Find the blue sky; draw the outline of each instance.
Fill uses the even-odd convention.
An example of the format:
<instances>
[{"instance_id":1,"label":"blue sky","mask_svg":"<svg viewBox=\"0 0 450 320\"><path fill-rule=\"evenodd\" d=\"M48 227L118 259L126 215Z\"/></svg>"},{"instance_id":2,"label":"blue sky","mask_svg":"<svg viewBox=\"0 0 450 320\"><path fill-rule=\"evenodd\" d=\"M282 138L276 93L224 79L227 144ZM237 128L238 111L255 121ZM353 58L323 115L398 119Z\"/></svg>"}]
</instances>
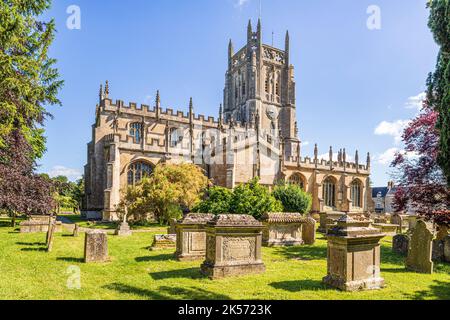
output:
<instances>
[{"instance_id":1,"label":"blue sky","mask_svg":"<svg viewBox=\"0 0 450 320\"><path fill-rule=\"evenodd\" d=\"M91 132L100 83L109 80L112 100L120 99L126 102L153 103L156 90L161 90L162 106L186 111L190 96L194 98L195 113L216 116L221 102L227 61L227 43L232 38L236 49L245 44L247 21L251 18L255 26L260 10L259 0L153 0L107 1L69 0L57 0L46 16L56 18L58 32L50 55L58 60L57 66L66 84L60 94L63 107L49 107L55 118L47 122L48 151L39 162L39 171L67 175L72 179L79 177L86 161L86 144L91 140ZM396 150L403 149L399 137L402 128L417 112L417 97L424 91L427 74L434 69L438 49L427 26L428 13L425 0L262 0L263 41L272 44L272 31L274 45L283 48L285 30L289 29L291 41L291 62L294 66L297 85L297 114L301 139L304 143L303 156L312 155L314 143L318 143L320 154L327 154L330 144L337 150L345 147L352 156L357 148L364 159L367 152L372 154L372 179L375 186L383 186L388 182L389 161ZM81 10L81 30L70 30L66 27L67 9L71 5L77 5ZM369 16L367 10L370 5L377 5L381 11L381 30L368 30L367 23Z\"/></svg>"}]
</instances>

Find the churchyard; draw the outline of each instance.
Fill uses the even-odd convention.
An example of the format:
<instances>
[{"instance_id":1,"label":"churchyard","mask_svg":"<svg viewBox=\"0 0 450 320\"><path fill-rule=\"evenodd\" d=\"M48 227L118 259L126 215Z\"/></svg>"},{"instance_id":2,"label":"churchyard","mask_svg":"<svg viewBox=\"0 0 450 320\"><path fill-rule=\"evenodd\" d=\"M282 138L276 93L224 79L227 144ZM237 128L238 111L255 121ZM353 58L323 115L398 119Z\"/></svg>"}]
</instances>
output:
<instances>
[{"instance_id":1,"label":"churchyard","mask_svg":"<svg viewBox=\"0 0 450 320\"><path fill-rule=\"evenodd\" d=\"M78 237L74 237L72 232L63 228L62 232L54 234L53 243L51 252L47 252L46 241L46 233L19 233L18 229L11 228L9 219L0 220L0 299L187 299L269 299L300 300L323 299L335 300L360 299L388 300L397 299L450 299L450 264L434 263L434 274L424 274L407 271L405 267L405 257L392 251L392 236L381 238L381 275L384 279L386 287L382 289L356 292L343 292L325 285L322 280L327 274L327 242L323 234L317 232L316 241L313 245L262 247L261 256L266 271L260 273L211 280L201 273L202 260L188 261L176 261L174 248L149 251L155 235L167 233L167 227L152 226L139 228L129 237L121 237L114 235L114 226L99 226L108 231L108 261L103 263L84 263L84 231L81 231ZM80 219L74 215L73 220Z\"/></svg>"}]
</instances>

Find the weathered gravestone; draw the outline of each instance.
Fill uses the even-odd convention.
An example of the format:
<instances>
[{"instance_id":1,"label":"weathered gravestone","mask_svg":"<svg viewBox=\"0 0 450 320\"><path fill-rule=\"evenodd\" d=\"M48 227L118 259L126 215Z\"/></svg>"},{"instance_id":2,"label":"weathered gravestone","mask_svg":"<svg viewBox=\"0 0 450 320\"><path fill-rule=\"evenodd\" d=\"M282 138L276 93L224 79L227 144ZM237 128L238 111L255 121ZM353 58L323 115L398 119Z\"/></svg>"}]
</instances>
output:
<instances>
[{"instance_id":1,"label":"weathered gravestone","mask_svg":"<svg viewBox=\"0 0 450 320\"><path fill-rule=\"evenodd\" d=\"M432 246L433 240L435 236L432 225L423 221L424 220L418 220L415 227L410 239L409 243L408 254L406 261L406 267L407 269L421 273L433 273L432 250Z\"/></svg>"},{"instance_id":2,"label":"weathered gravestone","mask_svg":"<svg viewBox=\"0 0 450 320\"><path fill-rule=\"evenodd\" d=\"M47 237L47 242L46 240L47 246L47 252L51 252L53 248L54 234L56 230L56 224L54 223L50 223L48 228Z\"/></svg>"},{"instance_id":3,"label":"weathered gravestone","mask_svg":"<svg viewBox=\"0 0 450 320\"><path fill-rule=\"evenodd\" d=\"M408 229L408 225L407 223L408 217L404 215L402 215L398 213L395 213L391 215L390 222L393 225L397 225L398 227L397 231L398 233L402 233Z\"/></svg>"},{"instance_id":4,"label":"weathered gravestone","mask_svg":"<svg viewBox=\"0 0 450 320\"><path fill-rule=\"evenodd\" d=\"M176 234L159 234L161 235L156 235L154 236L154 240L152 245L149 250L159 250L172 249L176 249L176 238L177 238Z\"/></svg>"},{"instance_id":5,"label":"weathered gravestone","mask_svg":"<svg viewBox=\"0 0 450 320\"><path fill-rule=\"evenodd\" d=\"M303 216L299 213L267 213L263 215L261 220L264 226L262 242L264 246L294 246L303 244L302 233L302 228L304 221Z\"/></svg>"},{"instance_id":6,"label":"weathered gravestone","mask_svg":"<svg viewBox=\"0 0 450 320\"><path fill-rule=\"evenodd\" d=\"M450 235L444 239L444 261L446 262L450 262Z\"/></svg>"},{"instance_id":7,"label":"weathered gravestone","mask_svg":"<svg viewBox=\"0 0 450 320\"><path fill-rule=\"evenodd\" d=\"M73 237L78 237L79 235L79 228L78 224L75 224L73 231Z\"/></svg>"},{"instance_id":8,"label":"weathered gravestone","mask_svg":"<svg viewBox=\"0 0 450 320\"><path fill-rule=\"evenodd\" d=\"M399 254L403 255L407 255L408 251L409 242L410 238L409 235L405 234L398 234L393 237L393 244L392 242L393 247L393 251Z\"/></svg>"},{"instance_id":9,"label":"weathered gravestone","mask_svg":"<svg viewBox=\"0 0 450 320\"><path fill-rule=\"evenodd\" d=\"M218 215L213 220L208 222L206 227L207 237L207 250L205 262L201 265L201 272L212 279L255 273L261 273L265 271L265 267L262 261L261 256L262 235L263 225L251 216L247 215Z\"/></svg>"},{"instance_id":10,"label":"weathered gravestone","mask_svg":"<svg viewBox=\"0 0 450 320\"><path fill-rule=\"evenodd\" d=\"M206 223L214 218L214 214L191 213L184 217L180 223L176 224L176 250L175 255L178 261L190 261L200 259L205 259L206 251Z\"/></svg>"},{"instance_id":11,"label":"weathered gravestone","mask_svg":"<svg viewBox=\"0 0 450 320\"><path fill-rule=\"evenodd\" d=\"M124 236L131 236L132 234L131 228L130 227L128 223L129 222L123 221L120 223L119 223L118 227L115 231L115 235L126 237Z\"/></svg>"},{"instance_id":12,"label":"weathered gravestone","mask_svg":"<svg viewBox=\"0 0 450 320\"><path fill-rule=\"evenodd\" d=\"M328 228L336 225L337 220L345 214L344 212L332 211L330 212L324 212L320 213L320 224L318 230L319 232L323 233L327 233Z\"/></svg>"},{"instance_id":13,"label":"weathered gravestone","mask_svg":"<svg viewBox=\"0 0 450 320\"><path fill-rule=\"evenodd\" d=\"M106 232L99 230L92 230L85 233L85 241L84 260L86 263L95 262L104 262L108 261L108 245L107 236Z\"/></svg>"},{"instance_id":14,"label":"weathered gravestone","mask_svg":"<svg viewBox=\"0 0 450 320\"><path fill-rule=\"evenodd\" d=\"M386 235L379 232L379 230L370 226L370 221L358 221L353 219L346 214L338 220L337 226L330 230L327 236L328 241L327 260L327 276L322 279L324 283L333 287L346 291L368 290L384 288L384 280L380 274L380 239Z\"/></svg>"},{"instance_id":15,"label":"weathered gravestone","mask_svg":"<svg viewBox=\"0 0 450 320\"><path fill-rule=\"evenodd\" d=\"M439 226L436 234L436 238L433 242L432 255L432 260L435 261L439 262L441 261L445 261L445 240L449 234L448 231L448 227L444 226Z\"/></svg>"},{"instance_id":16,"label":"weathered gravestone","mask_svg":"<svg viewBox=\"0 0 450 320\"><path fill-rule=\"evenodd\" d=\"M172 219L169 220L168 234L175 234L177 233L176 229L177 221L178 223L177 219L172 218Z\"/></svg>"},{"instance_id":17,"label":"weathered gravestone","mask_svg":"<svg viewBox=\"0 0 450 320\"><path fill-rule=\"evenodd\" d=\"M302 228L302 239L305 245L312 245L315 243L316 237L316 220L311 217L306 217L304 220Z\"/></svg>"}]
</instances>

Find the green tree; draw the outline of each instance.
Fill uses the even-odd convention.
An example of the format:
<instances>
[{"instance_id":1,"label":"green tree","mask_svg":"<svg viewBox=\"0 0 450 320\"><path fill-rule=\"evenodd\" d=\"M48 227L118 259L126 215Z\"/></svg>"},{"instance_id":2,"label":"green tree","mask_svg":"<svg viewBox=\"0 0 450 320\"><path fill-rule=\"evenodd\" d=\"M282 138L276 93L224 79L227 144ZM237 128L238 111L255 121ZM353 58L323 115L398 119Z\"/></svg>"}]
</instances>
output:
<instances>
[{"instance_id":1,"label":"green tree","mask_svg":"<svg viewBox=\"0 0 450 320\"><path fill-rule=\"evenodd\" d=\"M230 213L230 204L233 194L233 192L229 189L218 186L214 186L209 189L207 193L207 197L192 209L193 212L203 213L222 214Z\"/></svg>"},{"instance_id":2,"label":"green tree","mask_svg":"<svg viewBox=\"0 0 450 320\"><path fill-rule=\"evenodd\" d=\"M447 179L448 186L450 186L450 0L430 0L427 5L430 9L429 26L440 49L437 60L436 69L434 73L429 76L429 85L427 98L428 102L438 113L437 127L439 131L440 139L439 144L438 163L442 169Z\"/></svg>"},{"instance_id":3,"label":"green tree","mask_svg":"<svg viewBox=\"0 0 450 320\"><path fill-rule=\"evenodd\" d=\"M190 211L195 205L199 203L204 191L208 185L208 180L204 173L198 166L191 164L158 164L151 175L152 176L144 178L138 185L128 187L119 206L119 211L126 217L133 216L137 219L145 219L148 213L153 213L160 223L166 223L172 218L180 218L183 211Z\"/></svg>"},{"instance_id":4,"label":"green tree","mask_svg":"<svg viewBox=\"0 0 450 320\"><path fill-rule=\"evenodd\" d=\"M300 186L292 184L286 184L282 185L276 186L272 193L273 196L282 203L285 212L296 212L304 214L309 212L311 210L312 200L312 196L304 191Z\"/></svg>"},{"instance_id":5,"label":"green tree","mask_svg":"<svg viewBox=\"0 0 450 320\"><path fill-rule=\"evenodd\" d=\"M23 136L32 149L32 159L40 158L45 150L45 141L43 125L46 118L50 115L45 108L46 105L61 104L56 95L64 82L59 79L58 70L54 68L55 60L48 57L48 50L54 39L55 29L54 20L44 21L39 20L51 4L51 0L3 0L0 4L0 148L8 148L5 137L10 135L15 130Z\"/></svg>"},{"instance_id":6,"label":"green tree","mask_svg":"<svg viewBox=\"0 0 450 320\"><path fill-rule=\"evenodd\" d=\"M259 179L255 178L247 183L238 185L233 191L232 197L230 203L230 213L239 214L248 214L258 219L265 213L272 212L278 212L283 211L283 207L280 201L276 200L270 193L269 189L259 183Z\"/></svg>"}]
</instances>

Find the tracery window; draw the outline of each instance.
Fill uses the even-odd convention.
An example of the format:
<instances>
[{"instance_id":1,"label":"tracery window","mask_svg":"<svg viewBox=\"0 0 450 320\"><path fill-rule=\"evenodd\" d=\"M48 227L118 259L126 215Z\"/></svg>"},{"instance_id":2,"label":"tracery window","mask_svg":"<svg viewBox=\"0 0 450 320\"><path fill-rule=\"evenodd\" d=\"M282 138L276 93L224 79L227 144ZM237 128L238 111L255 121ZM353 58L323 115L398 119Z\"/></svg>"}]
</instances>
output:
<instances>
[{"instance_id":1,"label":"tracery window","mask_svg":"<svg viewBox=\"0 0 450 320\"><path fill-rule=\"evenodd\" d=\"M139 161L130 165L128 171L128 185L135 185L141 181L143 177L148 176L152 173L152 166L146 162L140 161Z\"/></svg>"},{"instance_id":2,"label":"tracery window","mask_svg":"<svg viewBox=\"0 0 450 320\"><path fill-rule=\"evenodd\" d=\"M336 201L336 185L334 181L331 177L329 177L324 181L323 186L323 193L324 205L330 207L335 207Z\"/></svg>"},{"instance_id":3,"label":"tracery window","mask_svg":"<svg viewBox=\"0 0 450 320\"><path fill-rule=\"evenodd\" d=\"M296 185L300 186L303 190L304 188L304 182L302 178L299 174L292 174L288 181L289 184Z\"/></svg>"},{"instance_id":4,"label":"tracery window","mask_svg":"<svg viewBox=\"0 0 450 320\"><path fill-rule=\"evenodd\" d=\"M134 143L138 143L137 144L141 143L142 139L142 123L139 123L138 122L130 124L130 129L129 133L131 137L132 136L134 140Z\"/></svg>"},{"instance_id":5,"label":"tracery window","mask_svg":"<svg viewBox=\"0 0 450 320\"><path fill-rule=\"evenodd\" d=\"M351 184L351 198L353 207L362 207L361 187L361 183L357 180Z\"/></svg>"}]
</instances>

